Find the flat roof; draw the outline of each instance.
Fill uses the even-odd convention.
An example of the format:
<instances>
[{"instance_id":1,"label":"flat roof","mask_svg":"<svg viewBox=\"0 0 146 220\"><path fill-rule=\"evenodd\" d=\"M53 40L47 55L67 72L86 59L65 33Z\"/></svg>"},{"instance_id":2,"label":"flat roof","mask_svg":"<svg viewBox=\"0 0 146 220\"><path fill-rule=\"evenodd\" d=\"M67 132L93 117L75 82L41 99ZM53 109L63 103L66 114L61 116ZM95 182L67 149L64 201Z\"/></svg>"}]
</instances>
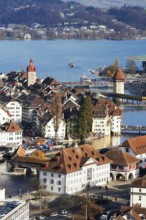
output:
<instances>
[{"instance_id":1,"label":"flat roof","mask_svg":"<svg viewBox=\"0 0 146 220\"><path fill-rule=\"evenodd\" d=\"M0 204L0 219L6 215L22 203L22 201L21 200L18 200L14 201L6 201L2 202L1 200Z\"/></svg>"},{"instance_id":2,"label":"flat roof","mask_svg":"<svg viewBox=\"0 0 146 220\"><path fill-rule=\"evenodd\" d=\"M146 61L146 55L142 55L140 56L132 56L126 57L129 59L137 61Z\"/></svg>"}]
</instances>

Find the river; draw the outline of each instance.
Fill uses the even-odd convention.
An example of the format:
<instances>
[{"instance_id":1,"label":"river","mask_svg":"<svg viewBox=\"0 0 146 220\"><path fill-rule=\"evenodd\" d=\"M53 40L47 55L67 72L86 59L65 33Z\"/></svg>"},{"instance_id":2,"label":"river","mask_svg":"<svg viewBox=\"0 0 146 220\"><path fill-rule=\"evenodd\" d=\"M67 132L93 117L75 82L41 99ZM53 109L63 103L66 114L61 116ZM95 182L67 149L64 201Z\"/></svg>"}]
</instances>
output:
<instances>
[{"instance_id":1,"label":"river","mask_svg":"<svg viewBox=\"0 0 146 220\"><path fill-rule=\"evenodd\" d=\"M88 69L95 69L99 66L106 66L112 64L117 57L120 63L120 66L124 67L128 56L144 55L146 50L146 40L126 41L119 41L97 40L93 41L87 40L54 40L52 41L40 40L37 41L0 41L0 72L5 73L12 71L17 71L26 70L26 68L29 63L29 59L32 58L36 67L37 71L37 76L43 78L49 76L53 77L59 81L79 81L81 75L85 74L88 76L92 76ZM13 195L19 195L20 189L22 193L29 191L37 189L38 185L37 176L20 176L4 175L0 175L0 188L6 187L6 196ZM123 124L132 125L146 125L146 115L145 110L132 108L123 110L122 121ZM96 148L104 147L115 146L121 143L126 139L130 137L129 135L121 135L121 137L108 137L100 139L93 143ZM68 68L68 63L71 61L75 62L76 68ZM1 163L0 168L1 172L4 172L6 169L6 163ZM140 67L141 63L136 64Z\"/></svg>"}]
</instances>

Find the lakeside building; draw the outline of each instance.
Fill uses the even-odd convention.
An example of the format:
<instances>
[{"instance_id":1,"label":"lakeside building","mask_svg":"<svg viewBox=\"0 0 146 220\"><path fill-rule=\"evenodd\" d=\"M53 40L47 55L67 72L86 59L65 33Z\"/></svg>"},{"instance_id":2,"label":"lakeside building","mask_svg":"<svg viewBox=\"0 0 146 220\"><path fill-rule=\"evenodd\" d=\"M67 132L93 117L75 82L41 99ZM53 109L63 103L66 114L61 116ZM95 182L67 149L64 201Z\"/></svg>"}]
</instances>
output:
<instances>
[{"instance_id":1,"label":"lakeside building","mask_svg":"<svg viewBox=\"0 0 146 220\"><path fill-rule=\"evenodd\" d=\"M130 138L123 142L121 146L119 147L124 151L130 153L130 154L138 159L139 159L140 163L138 164L143 168L145 168L146 166L146 135L142 136L140 136L132 138Z\"/></svg>"},{"instance_id":2,"label":"lakeside building","mask_svg":"<svg viewBox=\"0 0 146 220\"><path fill-rule=\"evenodd\" d=\"M7 122L1 125L0 126L0 145L5 146L9 144L15 144L17 146L22 145L22 134L23 132L19 125L18 125L12 121L8 122Z\"/></svg>"},{"instance_id":3,"label":"lakeside building","mask_svg":"<svg viewBox=\"0 0 146 220\"><path fill-rule=\"evenodd\" d=\"M119 68L118 68L114 74L112 78L113 80L113 92L116 93L122 94L126 93L124 91L124 85L126 77L122 70ZM117 101L121 102L122 101L121 99L117 99Z\"/></svg>"},{"instance_id":4,"label":"lakeside building","mask_svg":"<svg viewBox=\"0 0 146 220\"><path fill-rule=\"evenodd\" d=\"M130 155L130 154L119 149L112 149L103 154L112 161L111 163L110 174L111 180L122 180L127 181L131 179L132 180L138 177L139 175L139 169L137 165L137 163L140 161L135 157Z\"/></svg>"},{"instance_id":5,"label":"lakeside building","mask_svg":"<svg viewBox=\"0 0 146 220\"><path fill-rule=\"evenodd\" d=\"M120 135L121 133L121 119L122 113L121 109L116 106L111 100L105 98L101 98L97 100L93 107L93 117L92 132L96 132L95 133L104 135L104 136L113 134L114 135Z\"/></svg>"},{"instance_id":6,"label":"lakeside building","mask_svg":"<svg viewBox=\"0 0 146 220\"><path fill-rule=\"evenodd\" d=\"M130 192L130 206L133 207L131 206L146 208L146 174L144 177L140 178L138 178L135 180L134 181L131 185Z\"/></svg>"},{"instance_id":7,"label":"lakeside building","mask_svg":"<svg viewBox=\"0 0 146 220\"><path fill-rule=\"evenodd\" d=\"M82 191L82 190L92 186L103 186L110 182L110 165L111 161L105 156L94 150L93 146L86 144L74 148L72 147L63 149L47 162L45 167L40 169L39 176L40 185L47 191L62 194L73 194Z\"/></svg>"}]
</instances>

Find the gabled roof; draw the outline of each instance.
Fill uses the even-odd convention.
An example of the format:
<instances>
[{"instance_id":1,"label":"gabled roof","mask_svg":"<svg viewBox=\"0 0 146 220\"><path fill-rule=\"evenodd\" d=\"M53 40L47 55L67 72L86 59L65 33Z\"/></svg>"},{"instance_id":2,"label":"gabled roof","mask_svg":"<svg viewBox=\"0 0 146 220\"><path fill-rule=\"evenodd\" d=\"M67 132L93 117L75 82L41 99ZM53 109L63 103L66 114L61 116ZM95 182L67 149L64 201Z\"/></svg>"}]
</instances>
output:
<instances>
[{"instance_id":1,"label":"gabled roof","mask_svg":"<svg viewBox=\"0 0 146 220\"><path fill-rule=\"evenodd\" d=\"M126 77L122 70L119 68L115 71L115 72L112 78L114 82L115 81L125 81Z\"/></svg>"},{"instance_id":2,"label":"gabled roof","mask_svg":"<svg viewBox=\"0 0 146 220\"><path fill-rule=\"evenodd\" d=\"M44 125L51 120L51 113L49 112L47 112L39 119L41 124L45 124Z\"/></svg>"},{"instance_id":3,"label":"gabled roof","mask_svg":"<svg viewBox=\"0 0 146 220\"><path fill-rule=\"evenodd\" d=\"M129 148L137 155L141 154L146 153L146 135L142 136L140 136L132 138L127 139L127 140L122 143L121 147L125 147Z\"/></svg>"},{"instance_id":4,"label":"gabled roof","mask_svg":"<svg viewBox=\"0 0 146 220\"><path fill-rule=\"evenodd\" d=\"M139 178L135 179L131 185L131 187L145 188L146 188L146 175L141 178Z\"/></svg>"},{"instance_id":5,"label":"gabled roof","mask_svg":"<svg viewBox=\"0 0 146 220\"><path fill-rule=\"evenodd\" d=\"M28 156L25 156L25 149L23 147L19 147L16 151L12 158L10 159L17 162L21 161L19 162L30 163L41 164L41 165L45 164L48 159L47 159L42 151L38 150L37 150L33 152Z\"/></svg>"},{"instance_id":6,"label":"gabled roof","mask_svg":"<svg viewBox=\"0 0 146 220\"><path fill-rule=\"evenodd\" d=\"M120 211L121 213L121 215L119 215L124 217L122 218L126 220L128 216L132 217L130 219L132 218L134 220L141 220L141 218L136 212L134 209L134 207L129 207L125 206L127 207L122 206ZM120 218L116 218L116 220L120 220L118 219L122 220Z\"/></svg>"},{"instance_id":7,"label":"gabled roof","mask_svg":"<svg viewBox=\"0 0 146 220\"><path fill-rule=\"evenodd\" d=\"M37 108L42 105L44 104L44 100L40 97L35 95L29 95L31 96L26 96L28 97L24 100L23 101L23 106L31 108Z\"/></svg>"},{"instance_id":8,"label":"gabled roof","mask_svg":"<svg viewBox=\"0 0 146 220\"><path fill-rule=\"evenodd\" d=\"M16 124L12 121L11 120L10 124L8 124L6 131L7 132L18 132L23 130L18 126L20 125Z\"/></svg>"},{"instance_id":9,"label":"gabled roof","mask_svg":"<svg viewBox=\"0 0 146 220\"><path fill-rule=\"evenodd\" d=\"M131 164L135 164L139 162L139 160L128 153L126 152L121 151L123 150L117 149L112 149L103 154L111 160L113 161L112 164L127 165Z\"/></svg>"},{"instance_id":10,"label":"gabled roof","mask_svg":"<svg viewBox=\"0 0 146 220\"><path fill-rule=\"evenodd\" d=\"M49 85L54 84L55 84L56 86L57 82L54 78L48 77L44 79L42 83L43 84Z\"/></svg>"},{"instance_id":11,"label":"gabled roof","mask_svg":"<svg viewBox=\"0 0 146 220\"><path fill-rule=\"evenodd\" d=\"M75 148L73 147L63 149L58 153L51 159L48 162L48 164L46 164L46 168L43 169L51 172L64 173L64 174L71 173L81 170L82 167L90 158L94 160L94 164L95 163L98 165L107 164L111 162L106 156L102 155L98 152L94 150L94 149L91 145L85 144Z\"/></svg>"},{"instance_id":12,"label":"gabled roof","mask_svg":"<svg viewBox=\"0 0 146 220\"><path fill-rule=\"evenodd\" d=\"M106 110L108 114L109 115L116 116L120 116L122 113L121 109L117 107L116 106L113 101L109 100L110 99L100 98L102 99L98 99L94 104L94 112L96 109L100 109L101 112L103 109L103 112Z\"/></svg>"}]
</instances>

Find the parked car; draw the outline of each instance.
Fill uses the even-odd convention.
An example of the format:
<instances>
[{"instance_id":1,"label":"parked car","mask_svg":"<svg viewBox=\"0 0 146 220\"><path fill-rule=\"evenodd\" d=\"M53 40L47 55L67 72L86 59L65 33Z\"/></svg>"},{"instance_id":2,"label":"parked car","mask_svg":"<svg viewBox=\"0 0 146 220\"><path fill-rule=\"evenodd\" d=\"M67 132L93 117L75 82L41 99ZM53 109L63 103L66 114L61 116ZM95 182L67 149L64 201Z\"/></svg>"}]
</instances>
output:
<instances>
[{"instance_id":1,"label":"parked car","mask_svg":"<svg viewBox=\"0 0 146 220\"><path fill-rule=\"evenodd\" d=\"M68 211L63 209L59 211L59 214L66 215L64 214L68 214Z\"/></svg>"}]
</instances>

